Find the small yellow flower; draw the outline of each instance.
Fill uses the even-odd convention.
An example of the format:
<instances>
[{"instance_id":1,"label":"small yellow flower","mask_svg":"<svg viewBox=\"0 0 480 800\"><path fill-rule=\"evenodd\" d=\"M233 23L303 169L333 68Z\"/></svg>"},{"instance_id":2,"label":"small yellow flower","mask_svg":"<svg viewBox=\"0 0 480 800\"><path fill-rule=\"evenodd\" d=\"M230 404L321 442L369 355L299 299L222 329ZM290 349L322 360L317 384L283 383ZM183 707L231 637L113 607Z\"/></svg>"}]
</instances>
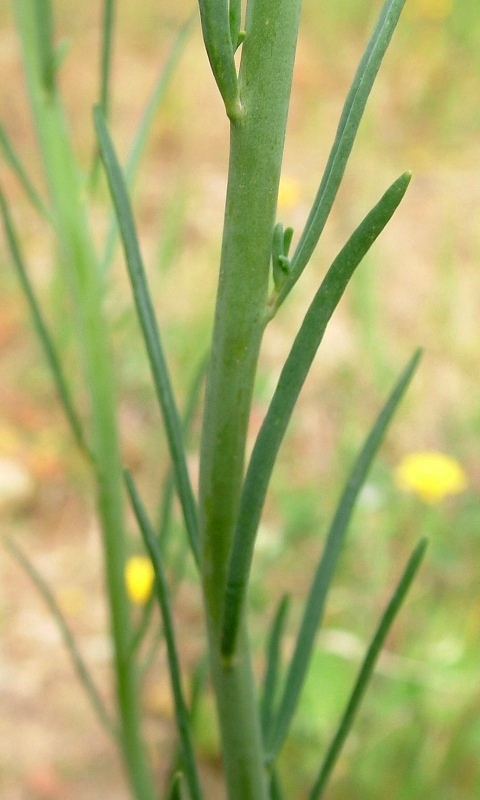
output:
<instances>
[{"instance_id":1,"label":"small yellow flower","mask_svg":"<svg viewBox=\"0 0 480 800\"><path fill-rule=\"evenodd\" d=\"M448 495L461 493L467 488L468 482L467 475L459 463L454 459L442 453L433 451L412 453L404 457L395 470L395 483L400 489L413 492L425 502L433 504L440 501Z\"/></svg>"},{"instance_id":2,"label":"small yellow flower","mask_svg":"<svg viewBox=\"0 0 480 800\"><path fill-rule=\"evenodd\" d=\"M301 196L301 186L298 180L283 175L280 179L278 198L277 202L279 210L284 211L292 210L298 203Z\"/></svg>"},{"instance_id":3,"label":"small yellow flower","mask_svg":"<svg viewBox=\"0 0 480 800\"><path fill-rule=\"evenodd\" d=\"M128 594L132 602L141 605L145 604L150 596L155 576L153 566L150 559L145 556L132 556L127 561L125 567L125 579Z\"/></svg>"}]
</instances>

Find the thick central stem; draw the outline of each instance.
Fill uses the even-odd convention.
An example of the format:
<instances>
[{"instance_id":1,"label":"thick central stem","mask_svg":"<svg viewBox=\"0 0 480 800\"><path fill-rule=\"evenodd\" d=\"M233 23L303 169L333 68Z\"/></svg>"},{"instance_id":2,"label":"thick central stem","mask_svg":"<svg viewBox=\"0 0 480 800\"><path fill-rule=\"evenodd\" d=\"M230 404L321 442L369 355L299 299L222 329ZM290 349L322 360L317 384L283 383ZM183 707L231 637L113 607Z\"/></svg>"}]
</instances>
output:
<instances>
[{"instance_id":1,"label":"thick central stem","mask_svg":"<svg viewBox=\"0 0 480 800\"><path fill-rule=\"evenodd\" d=\"M212 671L217 699L229 800L263 800L267 796L260 731L246 627L243 622L236 662L228 668L222 664L219 654L219 639L227 565L244 472L245 448L257 362L263 332L268 288L272 241L301 0L250 0L247 13L247 27L239 78L243 116L231 124L230 162L218 293L202 435L200 481L200 513L203 585L209 625Z\"/></svg>"}]
</instances>

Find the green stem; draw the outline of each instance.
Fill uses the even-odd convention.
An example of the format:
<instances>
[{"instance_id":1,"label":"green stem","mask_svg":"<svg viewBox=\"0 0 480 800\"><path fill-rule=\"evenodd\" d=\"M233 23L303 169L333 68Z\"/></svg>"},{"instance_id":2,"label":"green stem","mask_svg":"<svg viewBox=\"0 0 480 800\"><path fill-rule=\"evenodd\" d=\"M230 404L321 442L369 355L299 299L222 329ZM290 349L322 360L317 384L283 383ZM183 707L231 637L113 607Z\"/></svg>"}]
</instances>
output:
<instances>
[{"instance_id":1,"label":"green stem","mask_svg":"<svg viewBox=\"0 0 480 800\"><path fill-rule=\"evenodd\" d=\"M121 464L115 411L116 407L111 355L107 345L107 329L103 308L104 287L101 281L82 196L82 185L72 150L63 108L55 89L46 92L41 82L39 32L35 24L34 4L29 0L13 0L17 26L21 37L25 69L31 105L52 204L54 221L61 261L67 273L67 282L72 298L79 342L82 350L83 366L89 392L97 500L103 535L107 589L110 608L117 696L120 720L122 752L133 794L139 800L154 800L155 794L140 734L139 700L135 665L130 656L131 626L130 606L125 587L124 570L126 551Z\"/></svg>"},{"instance_id":2,"label":"green stem","mask_svg":"<svg viewBox=\"0 0 480 800\"><path fill-rule=\"evenodd\" d=\"M246 438L259 351L265 323L272 240L300 10L301 0L250 0L239 78L240 98L244 115L231 123L230 159L223 242L211 358L208 377L201 449L200 496L202 569L206 610L208 614L212 669L220 723L229 800L257 800L268 797L264 771L259 720L252 675L246 626L242 623L236 660L230 665L223 664L219 654L219 639L228 559L243 477Z\"/></svg>"}]
</instances>

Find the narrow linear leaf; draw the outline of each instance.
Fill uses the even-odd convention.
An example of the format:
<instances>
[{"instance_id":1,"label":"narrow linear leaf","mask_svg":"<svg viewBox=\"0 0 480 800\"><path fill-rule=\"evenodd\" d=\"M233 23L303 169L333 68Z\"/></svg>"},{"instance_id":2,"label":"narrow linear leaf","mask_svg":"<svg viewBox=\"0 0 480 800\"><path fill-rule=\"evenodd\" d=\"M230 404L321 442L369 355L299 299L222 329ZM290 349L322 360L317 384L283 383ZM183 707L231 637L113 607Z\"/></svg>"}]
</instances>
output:
<instances>
[{"instance_id":1,"label":"narrow linear leaf","mask_svg":"<svg viewBox=\"0 0 480 800\"><path fill-rule=\"evenodd\" d=\"M345 102L334 142L327 163L320 186L304 229L291 260L292 270L288 279L282 287L275 304L276 311L299 278L310 259L321 235L338 191L358 130L366 104L382 61L389 44L406 0L386 0L377 21L376 25L361 59Z\"/></svg>"},{"instance_id":2,"label":"narrow linear leaf","mask_svg":"<svg viewBox=\"0 0 480 800\"><path fill-rule=\"evenodd\" d=\"M163 492L160 511L160 521L157 527L159 544L163 554L168 543L168 535L171 525L171 514L175 490L175 480L172 468L170 468L164 482ZM183 416L182 427L184 437L186 441L190 433L195 413L198 407L200 393L206 373L209 357L208 353L208 357L204 357L196 371L187 395L187 401ZM147 631L153 608L153 595L145 605L137 630L132 639L131 651L135 652L140 646Z\"/></svg>"},{"instance_id":3,"label":"narrow linear leaf","mask_svg":"<svg viewBox=\"0 0 480 800\"><path fill-rule=\"evenodd\" d=\"M125 178L130 192L134 186L141 158L155 117L168 89L173 73L183 51L195 18L192 14L187 21L181 28L175 39L167 59L154 86L142 116L125 164ZM118 228L114 215L110 222L101 267L103 274L107 271L113 259L118 232Z\"/></svg>"},{"instance_id":4,"label":"narrow linear leaf","mask_svg":"<svg viewBox=\"0 0 480 800\"><path fill-rule=\"evenodd\" d=\"M403 602L423 559L427 545L427 539L422 539L413 552L385 611L369 647L341 721L324 760L308 800L319 800L327 783L342 747L351 728L357 711L373 672L378 657L387 635Z\"/></svg>"},{"instance_id":5,"label":"narrow linear leaf","mask_svg":"<svg viewBox=\"0 0 480 800\"><path fill-rule=\"evenodd\" d=\"M176 772L173 777L170 786L168 793L168 800L182 800L181 786L182 778L182 772Z\"/></svg>"},{"instance_id":6,"label":"narrow linear leaf","mask_svg":"<svg viewBox=\"0 0 480 800\"><path fill-rule=\"evenodd\" d=\"M47 605L57 625L62 638L71 658L75 670L90 700L92 706L99 720L106 732L118 742L119 738L119 732L116 725L111 720L106 710L101 697L96 687L89 671L79 651L75 640L69 628L65 618L48 585L26 555L10 538L4 543L8 550L26 572Z\"/></svg>"},{"instance_id":7,"label":"narrow linear leaf","mask_svg":"<svg viewBox=\"0 0 480 800\"><path fill-rule=\"evenodd\" d=\"M138 316L142 330L158 399L162 412L176 481L177 489L193 554L198 564L199 558L198 526L196 505L186 463L186 458L180 421L161 341L155 314L149 292L143 262L141 256L131 208L123 176L100 108L96 107L94 111L94 118L102 160L104 164L111 193L116 212Z\"/></svg>"},{"instance_id":8,"label":"narrow linear leaf","mask_svg":"<svg viewBox=\"0 0 480 800\"><path fill-rule=\"evenodd\" d=\"M43 217L49 221L51 220L51 215L33 184L30 180L23 166L3 125L0 124L0 147L2 150L6 161L15 173L27 196L34 207Z\"/></svg>"},{"instance_id":9,"label":"narrow linear leaf","mask_svg":"<svg viewBox=\"0 0 480 800\"><path fill-rule=\"evenodd\" d=\"M165 641L166 645L170 679L175 708L176 721L182 748L183 761L186 779L192 800L201 800L202 794L199 781L191 739L189 710L185 701L181 684L181 670L175 640L174 629L169 597L169 591L160 550L154 530L148 518L137 490L130 474L126 471L125 479L133 509L148 552L152 561L156 577L155 588L162 615Z\"/></svg>"},{"instance_id":10,"label":"narrow linear leaf","mask_svg":"<svg viewBox=\"0 0 480 800\"><path fill-rule=\"evenodd\" d=\"M301 624L287 676L277 716L271 727L272 735L267 745L268 759L275 759L284 742L294 715L305 679L317 632L322 620L326 599L340 554L344 545L346 534L356 501L366 478L371 465L394 414L409 384L420 359L420 351L417 351L400 377L370 432L358 456L344 488L328 532L324 550L313 579L307 600Z\"/></svg>"},{"instance_id":11,"label":"narrow linear leaf","mask_svg":"<svg viewBox=\"0 0 480 800\"><path fill-rule=\"evenodd\" d=\"M239 41L241 26L241 0L229 0L229 11L230 33L231 40L234 52L236 51Z\"/></svg>"},{"instance_id":12,"label":"narrow linear leaf","mask_svg":"<svg viewBox=\"0 0 480 800\"><path fill-rule=\"evenodd\" d=\"M103 7L102 39L100 73L100 97L99 104L106 118L108 120L110 103L110 82L111 74L113 33L115 13L115 0L104 0Z\"/></svg>"},{"instance_id":13,"label":"narrow linear leaf","mask_svg":"<svg viewBox=\"0 0 480 800\"><path fill-rule=\"evenodd\" d=\"M270 800L284 800L284 795L281 786L279 777L277 772L275 768L273 768L270 774Z\"/></svg>"},{"instance_id":14,"label":"narrow linear leaf","mask_svg":"<svg viewBox=\"0 0 480 800\"><path fill-rule=\"evenodd\" d=\"M236 45L232 43L230 23L229 5L227 0L199 0L199 7L204 41L208 57L215 80L225 105L226 111L230 119L234 120L241 116L242 110L239 95L237 74L234 57L234 52ZM238 0L233 0L234 8Z\"/></svg>"},{"instance_id":15,"label":"narrow linear leaf","mask_svg":"<svg viewBox=\"0 0 480 800\"><path fill-rule=\"evenodd\" d=\"M110 94L111 72L113 45L113 37L115 10L115 0L103 0L102 23L102 35L101 40L100 65L99 98L98 103L103 112L105 119L109 120L110 104ZM92 190L96 187L99 175L100 161L99 149L97 144L93 157L89 180Z\"/></svg>"},{"instance_id":16,"label":"narrow linear leaf","mask_svg":"<svg viewBox=\"0 0 480 800\"><path fill-rule=\"evenodd\" d=\"M281 644L285 626L290 600L289 595L284 595L281 599L278 605L271 629L268 641L265 676L264 676L262 697L260 709L260 714L262 733L264 742L268 741L268 736L272 719L274 706L275 694L277 688L281 654Z\"/></svg>"},{"instance_id":17,"label":"narrow linear leaf","mask_svg":"<svg viewBox=\"0 0 480 800\"><path fill-rule=\"evenodd\" d=\"M278 383L252 452L243 487L237 523L234 533L227 577L222 635L222 652L227 658L233 653L251 565L256 535L272 471L293 410L329 321L354 271L390 219L404 195L410 180L410 173L405 173L394 182L357 228L335 259L327 273L309 308L285 363Z\"/></svg>"},{"instance_id":18,"label":"narrow linear leaf","mask_svg":"<svg viewBox=\"0 0 480 800\"><path fill-rule=\"evenodd\" d=\"M34 328L49 365L64 411L78 446L87 458L91 459L92 455L86 441L80 418L75 409L71 393L67 383L55 345L46 324L25 266L18 239L5 196L0 187L0 212L2 216L7 241L12 259L21 287L26 298Z\"/></svg>"},{"instance_id":19,"label":"narrow linear leaf","mask_svg":"<svg viewBox=\"0 0 480 800\"><path fill-rule=\"evenodd\" d=\"M38 39L38 51L40 60L41 80L42 85L47 94L52 94L55 89L56 69L56 58L53 43L53 10L51 0L35 0L36 28L36 32Z\"/></svg>"}]
</instances>

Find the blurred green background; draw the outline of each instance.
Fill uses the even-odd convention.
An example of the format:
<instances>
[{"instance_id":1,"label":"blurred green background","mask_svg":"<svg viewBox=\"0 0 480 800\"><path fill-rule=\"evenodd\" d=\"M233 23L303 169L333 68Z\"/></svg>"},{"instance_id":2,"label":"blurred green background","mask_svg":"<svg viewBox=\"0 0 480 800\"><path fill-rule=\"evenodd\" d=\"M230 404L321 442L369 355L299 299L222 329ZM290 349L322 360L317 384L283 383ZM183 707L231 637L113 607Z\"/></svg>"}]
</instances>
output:
<instances>
[{"instance_id":1,"label":"blurred green background","mask_svg":"<svg viewBox=\"0 0 480 800\"><path fill-rule=\"evenodd\" d=\"M378 78L338 198L319 248L292 296L266 332L252 420L252 443L297 326L333 255L384 190L405 168L414 172L405 201L355 277L325 337L284 444L262 524L251 601L257 672L262 673L265 630L280 594L288 590L294 596L284 654L289 653L314 564L348 468L393 381L417 345L425 348L422 363L360 498L292 736L282 755L281 771L289 799L303 798L332 734L368 640L411 548L421 534L430 538L426 561L393 631L328 793L330 800L418 800L471 800L480 796L480 461L478 444L480 433L480 17L475 0L407 0L404 15ZM100 553L85 469L69 438L2 241L0 245L0 462L23 475L23 489L1 488L2 533L16 534L50 582L108 696L108 642L102 596ZM228 152L228 128L203 49L197 22L153 128L135 195L135 210L165 343L178 394L182 397L208 344L216 281ZM7 800L127 798L116 757L91 715L46 610L17 566L0 552L0 770L0 792ZM380 5L372 0L304 1L278 217L300 232L319 182L348 86ZM117 255L108 301L119 386L119 414L126 462L135 470L148 498L155 504L167 466L163 437L121 258ZM120 0L114 58L112 128L119 153L124 158L147 98L179 27L195 6L185 0ZM97 97L101 3L56 2L57 37L70 41L61 80L79 158L87 170L93 150L91 107ZM31 209L11 171L0 162L0 180L12 206L34 280L82 403L82 389L59 275L53 270L49 232ZM42 180L23 87L18 48L9 3L0 0L0 117L39 187ZM466 491L431 505L397 488L394 469L406 453L437 450L457 460L469 478ZM160 773L171 749L171 711L162 652L145 688L146 725ZM177 597L176 610L186 669L201 655L200 601L193 577L188 575ZM221 796L212 705L207 692L197 726L205 780L213 798ZM92 225L101 243L109 213L106 187L102 185L92 209ZM197 469L198 422L189 455L193 472Z\"/></svg>"}]
</instances>

